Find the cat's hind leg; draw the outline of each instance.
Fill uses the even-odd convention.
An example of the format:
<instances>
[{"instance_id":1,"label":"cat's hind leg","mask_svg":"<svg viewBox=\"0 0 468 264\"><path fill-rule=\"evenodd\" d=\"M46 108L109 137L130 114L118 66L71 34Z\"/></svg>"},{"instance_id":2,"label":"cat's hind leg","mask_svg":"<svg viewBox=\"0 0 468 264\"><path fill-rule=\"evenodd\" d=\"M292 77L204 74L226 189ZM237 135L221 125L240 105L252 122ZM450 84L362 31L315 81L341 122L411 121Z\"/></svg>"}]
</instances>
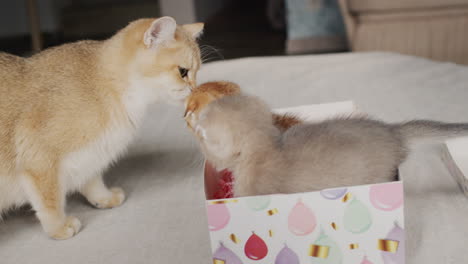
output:
<instances>
[{"instance_id":1,"label":"cat's hind leg","mask_svg":"<svg viewBox=\"0 0 468 264\"><path fill-rule=\"evenodd\" d=\"M55 239L66 239L71 237L78 233L81 227L81 223L77 218L70 216L67 217L65 213L66 193L57 171L57 170L52 167L47 166L43 169L28 169L22 176L22 184L28 198L45 232L51 237Z\"/></svg>"},{"instance_id":2,"label":"cat's hind leg","mask_svg":"<svg viewBox=\"0 0 468 264\"><path fill-rule=\"evenodd\" d=\"M103 180L102 175L99 175L92 178L84 185L80 191L92 205L98 208L111 208L116 207L122 204L125 199L125 195L124 191L120 188L107 188Z\"/></svg>"}]
</instances>

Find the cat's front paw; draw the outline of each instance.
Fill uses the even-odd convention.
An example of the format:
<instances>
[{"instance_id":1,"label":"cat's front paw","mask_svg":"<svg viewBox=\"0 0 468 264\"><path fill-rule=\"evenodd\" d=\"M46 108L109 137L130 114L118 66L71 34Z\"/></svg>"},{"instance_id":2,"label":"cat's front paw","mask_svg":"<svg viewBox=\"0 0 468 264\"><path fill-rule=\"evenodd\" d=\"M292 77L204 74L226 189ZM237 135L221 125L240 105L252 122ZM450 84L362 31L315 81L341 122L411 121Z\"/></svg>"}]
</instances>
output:
<instances>
[{"instance_id":1,"label":"cat's front paw","mask_svg":"<svg viewBox=\"0 0 468 264\"><path fill-rule=\"evenodd\" d=\"M95 207L103 209L112 208L116 207L120 205L124 202L125 198L125 194L123 190L121 188L113 187L115 188L111 188L108 196L97 199L96 200L91 202Z\"/></svg>"},{"instance_id":2,"label":"cat's front paw","mask_svg":"<svg viewBox=\"0 0 468 264\"><path fill-rule=\"evenodd\" d=\"M79 232L79 231L81 227L81 222L75 217L71 216L66 219L64 224L51 232L49 232L49 236L53 238L58 240L62 240L67 239L72 237Z\"/></svg>"}]
</instances>

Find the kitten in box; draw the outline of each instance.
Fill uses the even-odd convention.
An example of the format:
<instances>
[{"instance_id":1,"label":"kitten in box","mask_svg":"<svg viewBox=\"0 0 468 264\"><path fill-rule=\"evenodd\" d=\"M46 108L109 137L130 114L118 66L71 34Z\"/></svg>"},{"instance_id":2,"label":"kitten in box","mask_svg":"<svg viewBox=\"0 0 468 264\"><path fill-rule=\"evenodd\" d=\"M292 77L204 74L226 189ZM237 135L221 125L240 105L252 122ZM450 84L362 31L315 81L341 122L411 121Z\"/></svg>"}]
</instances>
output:
<instances>
[{"instance_id":1,"label":"kitten in box","mask_svg":"<svg viewBox=\"0 0 468 264\"><path fill-rule=\"evenodd\" d=\"M280 193L290 193L314 191L339 186L370 184L393 181L398 167L407 157L409 143L417 139L455 136L468 133L468 124L453 124L424 120L416 120L408 122L391 124L363 117L335 118L316 123L298 123L282 131L275 124L270 108L261 100L256 97L238 94L222 96L193 110L187 111L186 119L200 142L200 146L206 158L214 164L216 168L227 168L235 174L234 193L235 197Z\"/></svg>"}]
</instances>

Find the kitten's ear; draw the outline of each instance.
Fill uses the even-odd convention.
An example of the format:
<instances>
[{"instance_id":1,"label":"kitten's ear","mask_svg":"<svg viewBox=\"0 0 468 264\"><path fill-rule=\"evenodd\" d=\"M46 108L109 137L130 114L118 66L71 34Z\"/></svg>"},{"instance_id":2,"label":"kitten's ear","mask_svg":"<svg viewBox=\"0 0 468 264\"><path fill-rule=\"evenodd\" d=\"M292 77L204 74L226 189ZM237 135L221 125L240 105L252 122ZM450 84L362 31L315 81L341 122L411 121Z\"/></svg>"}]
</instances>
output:
<instances>
[{"instance_id":1,"label":"kitten's ear","mask_svg":"<svg viewBox=\"0 0 468 264\"><path fill-rule=\"evenodd\" d=\"M144 44L149 48L174 40L175 31L177 26L175 20L171 17L165 16L167 17L162 17L153 21L151 25L147 30L144 35Z\"/></svg>"},{"instance_id":2,"label":"kitten's ear","mask_svg":"<svg viewBox=\"0 0 468 264\"><path fill-rule=\"evenodd\" d=\"M182 26L187 32L192 35L192 37L196 39L200 37L203 31L204 25L204 23L194 23L192 24L186 24Z\"/></svg>"}]
</instances>

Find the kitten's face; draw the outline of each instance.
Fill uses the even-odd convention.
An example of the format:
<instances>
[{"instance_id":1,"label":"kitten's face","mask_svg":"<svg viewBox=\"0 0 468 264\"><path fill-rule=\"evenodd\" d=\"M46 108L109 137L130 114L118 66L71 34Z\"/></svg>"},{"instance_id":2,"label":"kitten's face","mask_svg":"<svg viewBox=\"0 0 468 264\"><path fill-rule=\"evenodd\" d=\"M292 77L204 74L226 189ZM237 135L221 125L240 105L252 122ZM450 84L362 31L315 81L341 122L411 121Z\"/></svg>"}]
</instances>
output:
<instances>
[{"instance_id":1,"label":"kitten's face","mask_svg":"<svg viewBox=\"0 0 468 264\"><path fill-rule=\"evenodd\" d=\"M197 108L198 112L188 112L186 118L189 125L199 141L201 149L206 159L210 161L216 168L221 169L227 168L231 169L235 167L242 158L242 153L247 156L252 145L257 145L264 141L278 136L279 131L273 124L272 115L268 106L256 97L241 95L234 95L232 96L225 96L213 101L202 108Z\"/></svg>"},{"instance_id":2,"label":"kitten's face","mask_svg":"<svg viewBox=\"0 0 468 264\"><path fill-rule=\"evenodd\" d=\"M196 76L201 64L201 60L199 47L195 39L200 35L204 25L200 23L177 26L172 18L163 17L154 21L145 32L143 38L144 47L137 52L133 70L135 75L136 85L144 87L148 90L148 96L154 96L155 99L161 99L167 102L179 104L184 102L184 101L196 84Z\"/></svg>"},{"instance_id":3,"label":"kitten's face","mask_svg":"<svg viewBox=\"0 0 468 264\"><path fill-rule=\"evenodd\" d=\"M200 119L192 130L196 136L200 144L200 147L206 159L213 163L216 168L232 168L235 164L241 152L242 145L236 133L230 133L235 131L229 122L221 122L205 116L205 111L201 111Z\"/></svg>"},{"instance_id":4,"label":"kitten's face","mask_svg":"<svg viewBox=\"0 0 468 264\"><path fill-rule=\"evenodd\" d=\"M199 119L199 113L209 104L215 100L223 97L229 95L233 95L240 94L240 88L237 84L230 82L218 81L216 82L208 82L201 85L195 88L185 101L185 112L184 117L188 127L194 132L195 132L194 127L195 128ZM198 133L194 134L198 135Z\"/></svg>"}]
</instances>

